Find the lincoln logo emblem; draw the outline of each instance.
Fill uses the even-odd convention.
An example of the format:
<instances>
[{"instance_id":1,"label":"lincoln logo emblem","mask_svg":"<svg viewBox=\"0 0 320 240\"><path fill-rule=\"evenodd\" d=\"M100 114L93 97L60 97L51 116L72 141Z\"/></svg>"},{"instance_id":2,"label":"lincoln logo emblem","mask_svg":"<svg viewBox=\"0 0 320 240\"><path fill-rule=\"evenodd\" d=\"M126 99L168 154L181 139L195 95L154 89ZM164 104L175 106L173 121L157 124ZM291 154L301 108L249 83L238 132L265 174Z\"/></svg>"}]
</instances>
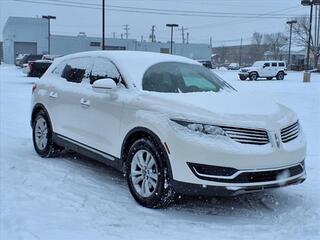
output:
<instances>
[{"instance_id":1,"label":"lincoln logo emblem","mask_svg":"<svg viewBox=\"0 0 320 240\"><path fill-rule=\"evenodd\" d=\"M278 137L276 133L275 136L275 141L278 148L280 147L280 142Z\"/></svg>"}]
</instances>

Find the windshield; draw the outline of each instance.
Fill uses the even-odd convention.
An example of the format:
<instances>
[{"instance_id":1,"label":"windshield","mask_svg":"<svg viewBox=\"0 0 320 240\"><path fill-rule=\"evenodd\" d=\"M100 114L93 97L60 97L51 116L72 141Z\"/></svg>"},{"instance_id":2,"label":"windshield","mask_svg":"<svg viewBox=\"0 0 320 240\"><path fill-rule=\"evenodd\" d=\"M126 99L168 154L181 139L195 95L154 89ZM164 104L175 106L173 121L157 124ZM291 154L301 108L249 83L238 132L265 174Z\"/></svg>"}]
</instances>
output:
<instances>
[{"instance_id":1,"label":"windshield","mask_svg":"<svg viewBox=\"0 0 320 240\"><path fill-rule=\"evenodd\" d=\"M256 62L251 66L255 67L259 67L263 65L263 62L257 61L259 62Z\"/></svg>"},{"instance_id":2,"label":"windshield","mask_svg":"<svg viewBox=\"0 0 320 240\"><path fill-rule=\"evenodd\" d=\"M142 85L143 90L158 92L175 93L203 92L218 92L222 89L226 88L233 89L230 85L222 80L216 75L211 71L204 67L200 65L175 62L166 62L164 63L159 63L154 65L147 70L144 75Z\"/></svg>"}]
</instances>

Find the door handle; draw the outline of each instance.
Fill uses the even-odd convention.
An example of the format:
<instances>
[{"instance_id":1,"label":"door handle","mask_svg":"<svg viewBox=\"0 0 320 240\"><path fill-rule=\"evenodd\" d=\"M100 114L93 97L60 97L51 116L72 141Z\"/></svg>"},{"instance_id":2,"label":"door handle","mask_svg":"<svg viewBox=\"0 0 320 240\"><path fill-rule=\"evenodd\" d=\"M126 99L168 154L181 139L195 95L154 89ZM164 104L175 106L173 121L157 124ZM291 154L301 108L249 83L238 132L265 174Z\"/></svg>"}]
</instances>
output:
<instances>
[{"instance_id":1,"label":"door handle","mask_svg":"<svg viewBox=\"0 0 320 240\"><path fill-rule=\"evenodd\" d=\"M56 92L51 91L49 94L49 97L52 98L57 98L58 97L58 93Z\"/></svg>"},{"instance_id":2,"label":"door handle","mask_svg":"<svg viewBox=\"0 0 320 240\"><path fill-rule=\"evenodd\" d=\"M90 100L89 100L82 98L81 97L80 104L83 106L89 107L90 105Z\"/></svg>"}]
</instances>

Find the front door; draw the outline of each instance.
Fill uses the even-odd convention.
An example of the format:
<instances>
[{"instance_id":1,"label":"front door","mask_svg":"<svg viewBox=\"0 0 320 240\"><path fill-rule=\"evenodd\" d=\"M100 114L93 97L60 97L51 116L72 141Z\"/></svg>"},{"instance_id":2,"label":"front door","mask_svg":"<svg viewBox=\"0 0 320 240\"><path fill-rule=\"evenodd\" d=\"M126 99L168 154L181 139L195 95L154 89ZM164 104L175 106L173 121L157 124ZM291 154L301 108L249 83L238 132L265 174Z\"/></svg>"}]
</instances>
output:
<instances>
[{"instance_id":1,"label":"front door","mask_svg":"<svg viewBox=\"0 0 320 240\"><path fill-rule=\"evenodd\" d=\"M82 93L81 100L87 104L82 104L80 116L81 120L79 123L82 129L80 138L82 143L102 152L113 156L117 156L122 143L122 142L118 140L123 108L123 101L121 97L128 90L120 82L120 74L114 64L105 58L97 57L94 61L94 63L90 77L90 81L86 81L84 85L84 90ZM117 84L117 88L108 90L104 90L100 92L95 92L92 88L93 82L105 78L111 78L115 80Z\"/></svg>"}]
</instances>

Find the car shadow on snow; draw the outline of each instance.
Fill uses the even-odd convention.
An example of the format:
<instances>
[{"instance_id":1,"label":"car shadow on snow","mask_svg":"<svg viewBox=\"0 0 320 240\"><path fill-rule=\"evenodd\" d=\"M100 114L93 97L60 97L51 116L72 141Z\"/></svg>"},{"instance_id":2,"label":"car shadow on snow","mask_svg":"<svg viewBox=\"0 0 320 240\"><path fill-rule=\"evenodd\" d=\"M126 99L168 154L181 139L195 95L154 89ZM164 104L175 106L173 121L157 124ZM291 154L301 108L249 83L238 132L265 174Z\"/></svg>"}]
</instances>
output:
<instances>
[{"instance_id":1,"label":"car shadow on snow","mask_svg":"<svg viewBox=\"0 0 320 240\"><path fill-rule=\"evenodd\" d=\"M184 196L178 196L174 203L172 203L167 209L159 211L164 211L164 213L177 213L192 214L208 216L231 216L264 217L269 215L276 215L285 212L289 212L301 205L302 196L290 193L285 189L278 189L262 191L263 192L249 193L232 197L204 197L200 196L196 197ZM135 204L139 209L140 207L130 195L124 174L104 164L76 153L70 152L61 153L61 159L70 163L74 167L87 170L92 171L93 174L83 176L85 177L94 178L94 183L111 184L119 194L117 197L118 200L119 195L124 196L123 202L127 202L127 204Z\"/></svg>"}]
</instances>

